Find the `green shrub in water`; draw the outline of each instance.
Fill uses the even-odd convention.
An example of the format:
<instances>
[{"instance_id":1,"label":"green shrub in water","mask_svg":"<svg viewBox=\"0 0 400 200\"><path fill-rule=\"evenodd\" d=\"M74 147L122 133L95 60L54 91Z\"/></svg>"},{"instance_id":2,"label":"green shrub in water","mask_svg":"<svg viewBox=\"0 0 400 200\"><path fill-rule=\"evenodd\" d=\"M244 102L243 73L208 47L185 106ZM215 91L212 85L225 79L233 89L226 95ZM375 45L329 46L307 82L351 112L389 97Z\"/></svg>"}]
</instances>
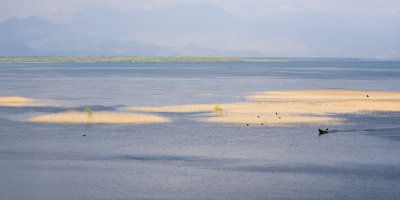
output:
<instances>
[{"instance_id":1,"label":"green shrub in water","mask_svg":"<svg viewBox=\"0 0 400 200\"><path fill-rule=\"evenodd\" d=\"M223 111L223 109L217 105L214 107L215 115L217 116L221 116Z\"/></svg>"},{"instance_id":2,"label":"green shrub in water","mask_svg":"<svg viewBox=\"0 0 400 200\"><path fill-rule=\"evenodd\" d=\"M93 111L88 107L87 108L86 106L85 111L89 119L91 119L93 115Z\"/></svg>"}]
</instances>

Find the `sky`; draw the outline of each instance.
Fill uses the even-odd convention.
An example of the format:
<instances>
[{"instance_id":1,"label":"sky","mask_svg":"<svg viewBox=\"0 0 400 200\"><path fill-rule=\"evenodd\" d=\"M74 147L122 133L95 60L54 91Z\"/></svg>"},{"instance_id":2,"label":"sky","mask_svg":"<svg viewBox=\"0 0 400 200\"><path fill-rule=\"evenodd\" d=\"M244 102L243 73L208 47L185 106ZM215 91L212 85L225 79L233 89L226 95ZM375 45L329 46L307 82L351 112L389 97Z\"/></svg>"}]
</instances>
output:
<instances>
[{"instance_id":1,"label":"sky","mask_svg":"<svg viewBox=\"0 0 400 200\"><path fill-rule=\"evenodd\" d=\"M177 33L152 32L146 31L126 34L123 39L166 46L179 46L192 44L210 48L226 50L253 50L261 52L266 55L290 57L352 57L375 58L400 58L400 0L394 0L67 0L0 0L0 22L13 17L22 18L30 16L36 16L59 23L66 23L80 12L86 8L108 8L122 12L156 11L170 8L181 4L193 6L200 5L209 5L217 8L227 16L229 15L233 20L241 22L239 26L246 30L235 29L235 30L228 29L221 31L209 31ZM204 18L208 14L204 12Z\"/></svg>"},{"instance_id":2,"label":"sky","mask_svg":"<svg viewBox=\"0 0 400 200\"><path fill-rule=\"evenodd\" d=\"M248 18L252 18L256 20L271 14L289 14L295 12L320 13L327 13L346 14L355 17L374 15L387 15L387 17L400 17L400 1L396 0L2 0L0 3L0 21L13 17L23 17L35 15L42 15L57 11L70 11L87 7L106 7L125 10L132 10L158 8L167 7L178 3L193 4L205 3L215 5L239 17Z\"/></svg>"}]
</instances>

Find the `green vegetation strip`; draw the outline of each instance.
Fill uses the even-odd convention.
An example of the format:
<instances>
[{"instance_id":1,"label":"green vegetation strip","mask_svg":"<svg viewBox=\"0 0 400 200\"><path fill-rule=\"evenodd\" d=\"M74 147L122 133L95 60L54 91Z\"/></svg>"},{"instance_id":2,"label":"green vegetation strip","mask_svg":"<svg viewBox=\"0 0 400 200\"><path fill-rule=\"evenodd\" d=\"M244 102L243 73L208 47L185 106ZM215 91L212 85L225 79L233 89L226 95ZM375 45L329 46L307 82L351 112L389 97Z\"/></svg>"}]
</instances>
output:
<instances>
[{"instance_id":1,"label":"green vegetation strip","mask_svg":"<svg viewBox=\"0 0 400 200\"><path fill-rule=\"evenodd\" d=\"M0 58L0 62L21 63L60 63L81 62L85 63L104 62L116 62L139 63L165 63L169 62L174 63L191 63L222 62L286 62L289 60L281 59L256 59L234 58L230 58L208 57L4 57Z\"/></svg>"}]
</instances>

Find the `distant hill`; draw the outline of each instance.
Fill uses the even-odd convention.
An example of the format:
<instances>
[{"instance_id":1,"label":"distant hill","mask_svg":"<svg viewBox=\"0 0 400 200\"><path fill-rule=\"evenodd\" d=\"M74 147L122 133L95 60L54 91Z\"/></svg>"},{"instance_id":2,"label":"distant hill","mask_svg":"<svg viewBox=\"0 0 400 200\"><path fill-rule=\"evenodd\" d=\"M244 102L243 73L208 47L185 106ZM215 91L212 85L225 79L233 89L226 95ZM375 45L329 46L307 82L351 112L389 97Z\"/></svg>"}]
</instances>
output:
<instances>
[{"instance_id":1,"label":"distant hill","mask_svg":"<svg viewBox=\"0 0 400 200\"><path fill-rule=\"evenodd\" d=\"M260 1L254 1L251 5L263 5L252 10L244 4L234 9L215 3L200 1L172 1L168 3L153 4L149 3L141 4L131 3L126 7L105 5L86 8L84 4L76 7L68 7L46 10L39 15L20 19L12 18L0 22L0 56L111 56L116 57L135 56L211 57L294 57L305 58L309 57L324 58L328 57L396 59L400 58L400 39L399 12L386 10L380 10L368 12L361 9L352 10L339 8L328 8L323 12L316 12L290 2L284 4Z\"/></svg>"},{"instance_id":2,"label":"distant hill","mask_svg":"<svg viewBox=\"0 0 400 200\"><path fill-rule=\"evenodd\" d=\"M203 33L209 30L213 32L226 31L234 27L234 19L219 8L203 4L192 6L181 4L164 10L143 10L136 12L127 12L105 8L86 8L77 13L68 23L58 24L35 17L30 17L21 19L13 18L0 23L0 56L12 56L16 57L27 56L171 56L180 57L184 56L195 57L266 57L261 53L256 51L238 50L222 50L209 48L196 45L170 46L163 46L155 44L138 42L135 36L138 32L142 33L173 34L177 32L187 33L198 32ZM207 15L203 14L207 9Z\"/></svg>"},{"instance_id":3,"label":"distant hill","mask_svg":"<svg viewBox=\"0 0 400 200\"><path fill-rule=\"evenodd\" d=\"M24 44L19 42L10 41L6 41L4 42L0 42L0 56L8 56L6 57L12 56L10 57L19 56L33 56L37 55L35 51Z\"/></svg>"}]
</instances>

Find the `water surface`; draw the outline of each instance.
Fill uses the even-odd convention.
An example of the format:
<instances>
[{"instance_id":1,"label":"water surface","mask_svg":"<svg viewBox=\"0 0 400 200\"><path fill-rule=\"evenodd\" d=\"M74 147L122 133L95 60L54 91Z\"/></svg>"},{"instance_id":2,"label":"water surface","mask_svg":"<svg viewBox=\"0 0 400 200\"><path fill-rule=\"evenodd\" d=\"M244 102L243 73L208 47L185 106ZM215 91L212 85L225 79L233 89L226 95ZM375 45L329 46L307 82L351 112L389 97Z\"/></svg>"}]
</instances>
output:
<instances>
[{"instance_id":1,"label":"water surface","mask_svg":"<svg viewBox=\"0 0 400 200\"><path fill-rule=\"evenodd\" d=\"M397 199L400 194L400 113L380 113L346 116L349 122L340 127L329 127L333 132L322 136L316 135L318 126L302 125L291 127L270 127L210 124L199 121L204 113L180 114L158 114L173 119L173 123L144 125L107 125L43 124L26 122L30 116L74 110L83 110L88 105L94 110L120 110L127 106L155 106L199 103L242 102L244 97L257 92L312 89L369 90L398 91L400 83L400 62L289 62L285 63L42 63L32 64L0 63L0 96L21 96L35 99L48 106L38 107L0 107L0 199Z\"/></svg>"}]
</instances>

